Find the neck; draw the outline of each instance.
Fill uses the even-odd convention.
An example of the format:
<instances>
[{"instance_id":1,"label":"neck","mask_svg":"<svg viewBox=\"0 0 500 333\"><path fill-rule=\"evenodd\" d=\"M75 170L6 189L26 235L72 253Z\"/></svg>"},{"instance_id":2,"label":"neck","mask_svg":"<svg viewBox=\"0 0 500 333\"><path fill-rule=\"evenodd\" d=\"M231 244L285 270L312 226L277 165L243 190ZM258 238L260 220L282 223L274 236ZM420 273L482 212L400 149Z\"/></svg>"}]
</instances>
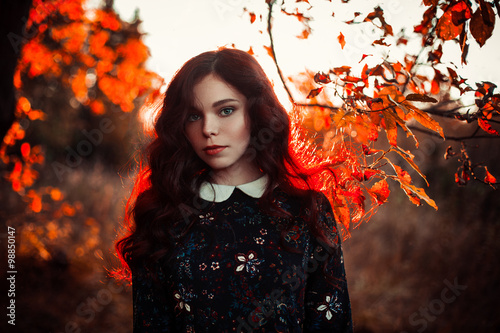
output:
<instances>
[{"instance_id":1,"label":"neck","mask_svg":"<svg viewBox=\"0 0 500 333\"><path fill-rule=\"evenodd\" d=\"M223 185L227 185L236 186L248 183L258 179L263 176L262 172L256 167L249 168L245 168L245 170L212 170L210 177L213 183Z\"/></svg>"}]
</instances>

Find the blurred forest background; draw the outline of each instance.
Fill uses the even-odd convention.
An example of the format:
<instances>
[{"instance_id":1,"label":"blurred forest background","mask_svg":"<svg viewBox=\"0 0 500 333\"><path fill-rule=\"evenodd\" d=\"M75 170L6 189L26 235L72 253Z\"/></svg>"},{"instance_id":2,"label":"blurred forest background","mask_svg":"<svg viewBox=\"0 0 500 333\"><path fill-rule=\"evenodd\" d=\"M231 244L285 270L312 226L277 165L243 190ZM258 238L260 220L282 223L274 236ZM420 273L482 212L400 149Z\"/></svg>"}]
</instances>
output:
<instances>
[{"instance_id":1,"label":"blurred forest background","mask_svg":"<svg viewBox=\"0 0 500 333\"><path fill-rule=\"evenodd\" d=\"M1 127L3 140L0 150L0 210L2 255L2 275L7 272L7 227L15 228L16 250L16 326L8 325L5 315L0 326L2 332L132 332L132 301L130 288L108 276L118 263L113 249L137 165L137 153L147 140L140 107L159 96L164 80L145 66L149 54L139 28L140 17L125 22L114 11L112 1L105 1L100 9L86 10L81 0L25 1L2 2ZM429 121L418 131L419 149L415 148L412 135L405 136L400 122L396 146L392 145L389 124L378 123L378 131L387 132L388 139L372 140L369 148L380 153L392 148L412 152L414 156L397 153L411 166L406 173L395 167L396 175L390 175L386 167L397 163L393 160L361 168L365 174L361 178L353 171L347 175L349 186L336 194L345 201L352 200L360 205L352 208L355 213L363 206L364 217L351 222L350 235L343 244L350 291L355 332L498 332L500 328L500 265L500 197L494 176L500 176L500 159L498 133L499 96L493 92L496 86L490 82L467 86L452 70L446 79L431 78L417 91L416 103L424 100L431 90L441 101L429 114L450 103L449 88L435 89L451 82L465 91L471 90L481 102L466 108L479 110L479 115L471 116L458 107L439 119L439 127ZM295 94L302 93L310 105L323 103L323 107L304 114L304 127L325 137L333 130L353 138L362 115L343 128L333 114L352 106L350 99L368 100L353 86L366 79L345 76L344 68L319 78L314 72L287 82ZM448 5L461 20L459 25L473 17L466 4L493 22L498 13L498 2L442 1L424 1L425 5L439 7L446 16ZM335 75L344 79L344 107L338 107L320 95L323 85L329 84ZM392 103L402 109L401 94L384 93L382 83L375 104ZM340 169L357 169L364 153L353 151L359 160L342 160ZM376 9L371 15L387 33L389 25ZM434 66L440 50L435 44L427 60ZM297 10L285 12L305 23L307 35L307 18ZM373 171L378 184L390 186L385 192L376 187L367 171ZM428 15L428 34L439 20ZM397 64L385 62L388 72L399 72ZM363 189L365 196L354 196L350 188ZM484 43L489 36L480 37L477 28L473 38ZM244 9L253 24L257 14ZM8 288L5 276L2 280L2 295ZM272 43L267 49L277 64ZM374 76L387 76L376 71L375 65L370 73ZM433 132L445 132L446 142ZM459 285L454 294L449 285ZM461 30L447 39L463 35ZM311 142L319 143L317 137L311 135ZM261 24L270 23L261 15ZM419 174L425 175L429 188ZM372 181L370 188L361 184ZM381 110L370 106L373 113ZM1 308L6 309L5 297Z\"/></svg>"}]
</instances>

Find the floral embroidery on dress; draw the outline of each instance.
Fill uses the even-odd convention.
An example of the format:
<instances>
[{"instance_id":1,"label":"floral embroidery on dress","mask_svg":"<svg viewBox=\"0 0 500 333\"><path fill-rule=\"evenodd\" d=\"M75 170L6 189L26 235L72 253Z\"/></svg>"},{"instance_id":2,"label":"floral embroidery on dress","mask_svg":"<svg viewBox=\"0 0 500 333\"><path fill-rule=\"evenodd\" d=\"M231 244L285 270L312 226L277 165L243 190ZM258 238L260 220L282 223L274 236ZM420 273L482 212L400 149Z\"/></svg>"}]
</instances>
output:
<instances>
[{"instance_id":1,"label":"floral embroidery on dress","mask_svg":"<svg viewBox=\"0 0 500 333\"><path fill-rule=\"evenodd\" d=\"M249 274L254 275L258 272L258 268L256 266L260 265L264 260L258 259L256 258L257 254L253 251L249 251L247 255L246 255L242 253L238 253L236 256L236 260L237 260L239 264L236 268L236 272L242 272L245 268L247 273L251 273Z\"/></svg>"},{"instance_id":2,"label":"floral embroidery on dress","mask_svg":"<svg viewBox=\"0 0 500 333\"><path fill-rule=\"evenodd\" d=\"M192 292L188 292L183 285L180 285L179 291L174 292L174 296L177 302L176 309L182 311L184 310L188 312L191 312L191 308L189 304L188 303L193 297L193 296Z\"/></svg>"},{"instance_id":3,"label":"floral embroidery on dress","mask_svg":"<svg viewBox=\"0 0 500 333\"><path fill-rule=\"evenodd\" d=\"M333 317L333 313L337 313L342 310L341 309L341 304L342 303L338 302L338 297L336 292L334 297L330 295L326 295L325 300L325 302L316 309L319 311L324 312L325 316L327 320L331 320Z\"/></svg>"},{"instance_id":4,"label":"floral embroidery on dress","mask_svg":"<svg viewBox=\"0 0 500 333\"><path fill-rule=\"evenodd\" d=\"M262 237L254 237L255 242L260 245L263 245L265 241Z\"/></svg>"},{"instance_id":5,"label":"floral embroidery on dress","mask_svg":"<svg viewBox=\"0 0 500 333\"><path fill-rule=\"evenodd\" d=\"M211 224L214 219L213 214L211 212L207 212L209 213L199 215L200 223L201 224L207 225L211 225Z\"/></svg>"}]
</instances>

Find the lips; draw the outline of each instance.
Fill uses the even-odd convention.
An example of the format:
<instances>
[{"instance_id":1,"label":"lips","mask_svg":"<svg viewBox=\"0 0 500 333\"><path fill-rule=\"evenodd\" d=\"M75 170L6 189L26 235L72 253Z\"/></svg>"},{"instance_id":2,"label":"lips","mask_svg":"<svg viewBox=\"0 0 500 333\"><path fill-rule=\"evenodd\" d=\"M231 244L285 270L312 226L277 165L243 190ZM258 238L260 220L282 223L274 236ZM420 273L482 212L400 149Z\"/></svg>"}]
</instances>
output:
<instances>
[{"instance_id":1,"label":"lips","mask_svg":"<svg viewBox=\"0 0 500 333\"><path fill-rule=\"evenodd\" d=\"M215 155L223 151L226 147L227 146L222 146L215 145L211 146L208 146L202 150L207 154L211 156Z\"/></svg>"}]
</instances>

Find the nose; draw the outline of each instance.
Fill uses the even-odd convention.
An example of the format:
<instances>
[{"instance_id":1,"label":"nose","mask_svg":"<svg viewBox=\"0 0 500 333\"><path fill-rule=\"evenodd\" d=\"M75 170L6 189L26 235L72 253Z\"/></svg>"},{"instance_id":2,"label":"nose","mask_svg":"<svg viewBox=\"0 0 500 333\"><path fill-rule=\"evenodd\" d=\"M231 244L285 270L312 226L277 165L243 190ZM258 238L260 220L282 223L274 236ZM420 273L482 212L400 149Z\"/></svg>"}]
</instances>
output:
<instances>
[{"instance_id":1,"label":"nose","mask_svg":"<svg viewBox=\"0 0 500 333\"><path fill-rule=\"evenodd\" d=\"M203 135L207 137L210 137L218 134L219 132L219 122L217 118L212 116L208 116L204 118L203 125Z\"/></svg>"}]
</instances>

